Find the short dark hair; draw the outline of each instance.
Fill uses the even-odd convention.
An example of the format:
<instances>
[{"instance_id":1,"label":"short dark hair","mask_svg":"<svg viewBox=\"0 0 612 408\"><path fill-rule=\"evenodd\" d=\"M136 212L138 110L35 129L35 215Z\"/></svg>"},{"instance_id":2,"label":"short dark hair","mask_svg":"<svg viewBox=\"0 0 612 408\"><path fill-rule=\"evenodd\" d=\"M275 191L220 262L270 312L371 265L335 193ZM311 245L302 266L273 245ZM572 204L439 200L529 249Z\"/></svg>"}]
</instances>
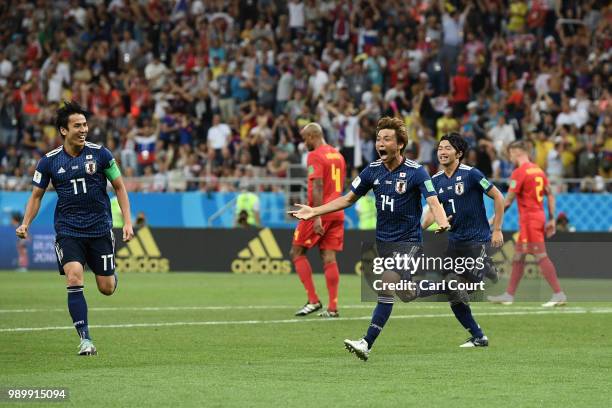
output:
<instances>
[{"instance_id":1,"label":"short dark hair","mask_svg":"<svg viewBox=\"0 0 612 408\"><path fill-rule=\"evenodd\" d=\"M69 117L74 114L81 114L87 117L87 113L77 102L73 101L64 101L63 106L59 108L56 112L56 127L61 136L61 132L60 128L68 129Z\"/></svg>"},{"instance_id":2,"label":"short dark hair","mask_svg":"<svg viewBox=\"0 0 612 408\"><path fill-rule=\"evenodd\" d=\"M460 161L465 157L469 148L468 144L459 133L455 132L451 132L444 135L439 141L447 140L456 151L458 153L462 153L458 160Z\"/></svg>"},{"instance_id":3,"label":"short dark hair","mask_svg":"<svg viewBox=\"0 0 612 408\"><path fill-rule=\"evenodd\" d=\"M408 143L408 133L404 121L398 118L394 117L385 116L380 119L377 124L376 134L378 135L379 132L384 129L391 129L395 131L396 140L398 144L404 144L403 148L400 149L400 153L404 154L403 153Z\"/></svg>"}]
</instances>

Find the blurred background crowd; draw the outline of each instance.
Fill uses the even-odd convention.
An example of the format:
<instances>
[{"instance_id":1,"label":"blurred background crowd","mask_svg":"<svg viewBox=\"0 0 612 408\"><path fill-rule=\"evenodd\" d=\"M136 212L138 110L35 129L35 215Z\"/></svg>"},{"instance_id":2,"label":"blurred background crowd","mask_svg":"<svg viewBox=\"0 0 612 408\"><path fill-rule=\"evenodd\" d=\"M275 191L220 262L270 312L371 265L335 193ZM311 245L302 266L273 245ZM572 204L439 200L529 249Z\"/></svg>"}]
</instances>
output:
<instances>
[{"instance_id":1,"label":"blurred background crowd","mask_svg":"<svg viewBox=\"0 0 612 408\"><path fill-rule=\"evenodd\" d=\"M106 145L119 161L125 176L150 176L126 181L130 191L222 191L236 188L236 183L219 183L226 177L290 177L290 168L304 162L306 153L299 134L300 127L315 120L325 129L327 141L341 149L353 174L376 157L374 145L376 123L381 114L403 117L411 139L405 154L436 171L435 145L439 137L449 131L460 131L471 145L465 161L496 180L508 178L512 170L505 147L515 139L532 141L534 161L546 170L557 191L601 192L612 187L606 180L612 176L612 105L610 76L612 64L612 6L601 0L428 0L355 1L309 0L40 0L24 2L5 0L0 5L0 189L28 190L33 169L40 156L63 142L53 126L54 112L63 99L75 99L90 112L88 140Z\"/></svg>"}]
</instances>

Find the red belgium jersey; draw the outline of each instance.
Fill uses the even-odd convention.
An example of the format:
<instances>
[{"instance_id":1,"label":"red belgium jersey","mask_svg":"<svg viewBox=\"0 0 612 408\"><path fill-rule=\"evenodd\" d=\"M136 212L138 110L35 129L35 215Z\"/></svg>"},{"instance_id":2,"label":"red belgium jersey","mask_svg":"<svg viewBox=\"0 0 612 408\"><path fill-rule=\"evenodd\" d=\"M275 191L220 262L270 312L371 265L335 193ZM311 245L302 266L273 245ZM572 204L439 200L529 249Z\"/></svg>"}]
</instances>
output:
<instances>
[{"instance_id":1,"label":"red belgium jersey","mask_svg":"<svg viewBox=\"0 0 612 408\"><path fill-rule=\"evenodd\" d=\"M528 219L545 219L545 215L543 203L545 189L549 183L544 171L535 164L528 161L514 170L511 176L510 192L515 192L519 210L520 221L524 222Z\"/></svg>"},{"instance_id":2,"label":"red belgium jersey","mask_svg":"<svg viewBox=\"0 0 612 408\"><path fill-rule=\"evenodd\" d=\"M314 179L323 179L323 204L327 203L341 196L344 189L344 182L346 175L346 167L344 158L336 149L329 145L325 144L320 146L308 154L307 160L308 176L308 205L313 207L313 183ZM344 215L343 211L339 211L322 216L322 220L344 220Z\"/></svg>"}]
</instances>

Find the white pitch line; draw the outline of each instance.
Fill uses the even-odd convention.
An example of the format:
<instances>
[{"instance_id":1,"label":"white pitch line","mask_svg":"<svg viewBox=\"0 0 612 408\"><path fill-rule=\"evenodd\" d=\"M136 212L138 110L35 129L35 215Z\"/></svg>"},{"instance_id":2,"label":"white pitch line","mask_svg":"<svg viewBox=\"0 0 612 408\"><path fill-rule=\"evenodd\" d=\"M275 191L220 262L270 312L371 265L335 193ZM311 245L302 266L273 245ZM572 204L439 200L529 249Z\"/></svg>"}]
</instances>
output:
<instances>
[{"instance_id":1,"label":"white pitch line","mask_svg":"<svg viewBox=\"0 0 612 408\"><path fill-rule=\"evenodd\" d=\"M100 329L105 328L137 328L160 327L189 326L242 325L269 324L315 323L318 322L335 322L365 320L370 320L372 316L362 316L358 317L352 317L332 319L307 319L260 320L224 321L208 321L174 322L140 323L122 324L96 325L91 325L90 328ZM492 312L478 313L477 316L510 316L539 315L586 314L591 312L587 309L583 309L577 308L572 310L565 309L530 311L524 311ZM49 327L26 328L6 328L0 329L0 333L25 332L59 330L70 330L75 329L71 326L47 326ZM400 315L393 316L393 320L402 319L412 319L427 318L454 317L454 315L446 313L444 314ZM608 309L597 309L597 313L612 313L612 308Z\"/></svg>"},{"instance_id":2,"label":"white pitch line","mask_svg":"<svg viewBox=\"0 0 612 408\"><path fill-rule=\"evenodd\" d=\"M88 309L90 311L101 312L112 311L149 311L153 312L160 311L165 311L214 310L256 310L279 309L295 309L296 305L221 305L219 306L178 306L156 307L92 307ZM33 313L66 312L67 308L53 308L49 309L37 308L32 308L28 309L0 309L0 314L19 313ZM541 309L541 306L503 306L482 302L473 302L476 309L487 308L495 309L504 308L510 308L513 310L536 310ZM446 307L444 302L432 302L433 304L413 303L408 306L411 309L437 309ZM341 305L340 309L372 309L376 302L368 302L370 303L347 305ZM563 309L569 310L577 308L568 306Z\"/></svg>"}]
</instances>

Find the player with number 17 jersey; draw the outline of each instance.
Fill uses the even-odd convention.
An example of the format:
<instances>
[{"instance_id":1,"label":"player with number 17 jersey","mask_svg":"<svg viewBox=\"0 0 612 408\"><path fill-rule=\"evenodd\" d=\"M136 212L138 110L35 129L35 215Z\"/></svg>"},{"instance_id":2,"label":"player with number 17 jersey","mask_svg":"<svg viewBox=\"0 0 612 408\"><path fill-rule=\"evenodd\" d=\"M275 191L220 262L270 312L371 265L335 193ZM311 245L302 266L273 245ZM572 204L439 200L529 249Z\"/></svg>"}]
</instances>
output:
<instances>
[{"instance_id":1,"label":"player with number 17 jersey","mask_svg":"<svg viewBox=\"0 0 612 408\"><path fill-rule=\"evenodd\" d=\"M116 175L112 174L114 159L110 151L104 147L87 141L84 147L78 156L74 157L65 152L63 145L49 152L39 161L32 182L34 186L46 189L50 181L59 195L54 218L55 231L58 236L84 237L97 237L109 234L112 228L112 221L110 200L106 191L107 178L112 180Z\"/></svg>"},{"instance_id":2,"label":"player with number 17 jersey","mask_svg":"<svg viewBox=\"0 0 612 408\"><path fill-rule=\"evenodd\" d=\"M128 242L133 236L128 195L118 166L109 150L99 145L86 141L89 129L85 111L75 101L65 101L56 113L56 127L63 140L63 145L47 153L38 163L32 179L32 192L29 198L22 223L16 230L18 238L27 239L29 228L37 214L48 185L52 183L58 196L54 217L56 236L54 245L60 274L65 275L68 309L75 328L80 338L79 355L94 355L98 352L89 334L87 306L84 293L84 269L86 264L96 276L96 283L100 292L108 296L116 292L118 283L114 259L115 240L112 230L111 207L106 184L110 182L116 194L125 222L123 228L123 241Z\"/></svg>"}]
</instances>

